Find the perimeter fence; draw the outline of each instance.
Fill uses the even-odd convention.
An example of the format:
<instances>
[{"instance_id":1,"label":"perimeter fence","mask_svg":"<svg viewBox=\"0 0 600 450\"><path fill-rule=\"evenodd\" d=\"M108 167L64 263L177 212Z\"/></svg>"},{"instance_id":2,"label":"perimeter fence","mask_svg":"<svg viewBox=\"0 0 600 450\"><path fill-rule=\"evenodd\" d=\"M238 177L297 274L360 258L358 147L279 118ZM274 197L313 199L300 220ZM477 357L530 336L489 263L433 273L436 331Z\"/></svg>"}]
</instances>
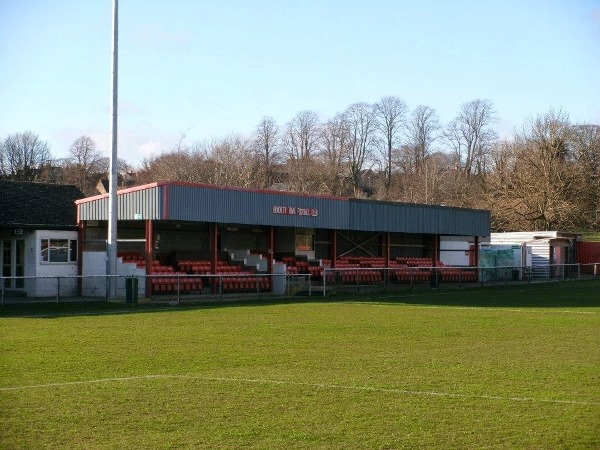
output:
<instances>
[{"instance_id":1,"label":"perimeter fence","mask_svg":"<svg viewBox=\"0 0 600 450\"><path fill-rule=\"evenodd\" d=\"M399 291L417 289L458 288L474 286L522 284L567 280L600 278L600 263L586 264L562 264L520 267L507 266L499 267L433 267L429 266L385 268L322 268L305 273L294 274L234 273L207 275L185 274L152 274L140 276L102 275L27 277L0 277L0 305L37 302L112 301L134 304L144 302L150 303L167 302L171 303L190 302L221 302L245 299L269 299L278 297L321 296L342 292L356 292Z\"/></svg>"}]
</instances>

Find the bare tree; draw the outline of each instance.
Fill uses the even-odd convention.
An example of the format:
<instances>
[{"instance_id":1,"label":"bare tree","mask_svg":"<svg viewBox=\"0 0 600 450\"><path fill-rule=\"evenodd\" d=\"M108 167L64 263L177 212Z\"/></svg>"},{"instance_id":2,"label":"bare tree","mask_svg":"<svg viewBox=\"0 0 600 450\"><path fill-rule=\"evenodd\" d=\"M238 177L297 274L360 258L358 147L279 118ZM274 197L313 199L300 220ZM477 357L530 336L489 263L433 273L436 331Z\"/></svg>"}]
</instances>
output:
<instances>
[{"instance_id":1,"label":"bare tree","mask_svg":"<svg viewBox=\"0 0 600 450\"><path fill-rule=\"evenodd\" d=\"M577 202L577 175L570 162L572 158L570 148L573 137L573 128L567 115L561 111L552 111L529 120L525 125L521 134L517 135L513 143L504 147L511 153L500 155L495 155L494 172L490 178L490 186L498 201L498 207L503 210L505 226L513 229L540 230L558 229L573 230L576 225L579 209Z\"/></svg>"},{"instance_id":2,"label":"bare tree","mask_svg":"<svg viewBox=\"0 0 600 450\"><path fill-rule=\"evenodd\" d=\"M354 187L355 195L359 192L368 196L372 195L372 188L364 183L361 177L365 162L370 159L376 140L377 112L375 106L364 102L350 105L343 115L346 132L346 148L344 152L344 158L349 170L350 178Z\"/></svg>"},{"instance_id":3,"label":"bare tree","mask_svg":"<svg viewBox=\"0 0 600 450\"><path fill-rule=\"evenodd\" d=\"M309 159L315 150L318 138L318 132L319 120L317 115L312 111L300 111L287 125L286 132L284 138L284 144L287 155L291 158L296 160L303 159Z\"/></svg>"},{"instance_id":4,"label":"bare tree","mask_svg":"<svg viewBox=\"0 0 600 450\"><path fill-rule=\"evenodd\" d=\"M318 152L319 136L319 123L318 116L312 111L301 111L287 124L283 139L283 147L287 160L285 164L288 178L288 184L290 189L305 193L310 193L314 191L315 179L314 178L315 171L312 162L312 157Z\"/></svg>"},{"instance_id":5,"label":"bare tree","mask_svg":"<svg viewBox=\"0 0 600 450\"><path fill-rule=\"evenodd\" d=\"M413 112L409 120L406 125L406 136L410 159L409 164L415 172L419 173L423 170L425 158L430 154L433 142L439 137L440 125L437 115L434 109L428 106L419 105Z\"/></svg>"},{"instance_id":6,"label":"bare tree","mask_svg":"<svg viewBox=\"0 0 600 450\"><path fill-rule=\"evenodd\" d=\"M24 131L26 132L13 134L6 137L0 146L0 175L7 178L20 181L33 181L37 179L44 166L48 164L51 157L48 143L40 139L39 136L29 131Z\"/></svg>"},{"instance_id":7,"label":"bare tree","mask_svg":"<svg viewBox=\"0 0 600 450\"><path fill-rule=\"evenodd\" d=\"M231 135L210 144L207 156L207 164L212 167L210 171L205 172L208 176L207 182L219 185L243 187L244 188L256 187L257 175L255 170L256 164L256 158L247 142L240 135Z\"/></svg>"},{"instance_id":8,"label":"bare tree","mask_svg":"<svg viewBox=\"0 0 600 450\"><path fill-rule=\"evenodd\" d=\"M385 187L388 191L392 181L393 150L399 148L398 138L402 127L403 127L407 110L407 106L403 100L397 97L391 96L387 96L382 98L378 104L376 104L376 108L378 119L378 128L383 136L384 148L381 153L384 161L385 171Z\"/></svg>"},{"instance_id":9,"label":"bare tree","mask_svg":"<svg viewBox=\"0 0 600 450\"><path fill-rule=\"evenodd\" d=\"M70 156L62 165L63 173L63 182L77 186L85 195L93 195L96 183L106 172L100 152L96 149L96 145L93 139L88 136L81 136L74 141L69 150Z\"/></svg>"},{"instance_id":10,"label":"bare tree","mask_svg":"<svg viewBox=\"0 0 600 450\"><path fill-rule=\"evenodd\" d=\"M577 201L581 215L579 222L582 229L587 229L600 231L600 125L583 124L575 126L572 145L574 163L576 172L577 196Z\"/></svg>"},{"instance_id":11,"label":"bare tree","mask_svg":"<svg viewBox=\"0 0 600 450\"><path fill-rule=\"evenodd\" d=\"M273 165L278 161L279 133L279 128L273 118L269 116L264 116L257 126L254 135L254 142L255 150L257 154L259 167L258 168L261 173L261 178L265 181L261 187L270 187L273 183L274 179L273 172Z\"/></svg>"},{"instance_id":12,"label":"bare tree","mask_svg":"<svg viewBox=\"0 0 600 450\"><path fill-rule=\"evenodd\" d=\"M347 139L346 126L343 115L339 114L322 125L320 132L321 150L320 156L323 163L324 174L322 183L323 183L326 193L336 195L343 195L344 179L344 164L343 159L345 150L347 147Z\"/></svg>"},{"instance_id":13,"label":"bare tree","mask_svg":"<svg viewBox=\"0 0 600 450\"><path fill-rule=\"evenodd\" d=\"M468 178L473 174L481 174L485 172L485 166L486 156L493 142L498 138L491 126L497 119L493 104L488 100L477 99L463 104L458 115L449 125L445 133L445 139L454 151L457 163Z\"/></svg>"}]
</instances>

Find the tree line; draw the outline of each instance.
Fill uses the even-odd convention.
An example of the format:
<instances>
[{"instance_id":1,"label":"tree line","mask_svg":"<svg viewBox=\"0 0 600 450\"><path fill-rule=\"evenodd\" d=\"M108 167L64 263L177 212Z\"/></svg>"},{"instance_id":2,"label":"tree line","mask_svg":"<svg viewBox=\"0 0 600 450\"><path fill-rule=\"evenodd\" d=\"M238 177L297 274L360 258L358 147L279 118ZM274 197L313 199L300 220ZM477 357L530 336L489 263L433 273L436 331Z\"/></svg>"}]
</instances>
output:
<instances>
[{"instance_id":1,"label":"tree line","mask_svg":"<svg viewBox=\"0 0 600 450\"><path fill-rule=\"evenodd\" d=\"M600 231L600 129L599 125L572 123L567 113L561 110L551 110L528 119L508 138L500 139L493 128L498 118L492 101L477 99L463 104L454 118L443 125L433 107L421 105L411 110L401 98L388 96L375 103L355 103L324 121L313 110L300 111L287 123L279 124L270 116L263 117L249 136L238 133L211 140L188 142L184 134L169 151L145 158L137 169L135 183L140 184L161 180L193 182L261 189L278 189L302 193L346 196L371 199L489 209L492 214L492 230L497 231L533 230ZM61 178L53 181L85 186L84 193L89 194L91 173L107 173L107 160L100 157L91 139L84 136L74 142L70 150L71 157L61 163ZM0 155L1 176L14 178L16 174L30 174L32 166L25 164L26 156L13 165L13 135L3 140ZM48 156L43 145L34 154Z\"/></svg>"},{"instance_id":2,"label":"tree line","mask_svg":"<svg viewBox=\"0 0 600 450\"><path fill-rule=\"evenodd\" d=\"M96 186L99 181L107 178L110 160L99 151L94 140L88 136L81 136L74 140L68 151L68 157L57 159L51 155L49 144L31 131L26 132L11 134L0 141L0 178L16 181L29 181L73 185L79 188L84 195L89 196L96 194ZM124 175L133 170L125 160L119 159L117 164L121 180L125 181Z\"/></svg>"}]
</instances>

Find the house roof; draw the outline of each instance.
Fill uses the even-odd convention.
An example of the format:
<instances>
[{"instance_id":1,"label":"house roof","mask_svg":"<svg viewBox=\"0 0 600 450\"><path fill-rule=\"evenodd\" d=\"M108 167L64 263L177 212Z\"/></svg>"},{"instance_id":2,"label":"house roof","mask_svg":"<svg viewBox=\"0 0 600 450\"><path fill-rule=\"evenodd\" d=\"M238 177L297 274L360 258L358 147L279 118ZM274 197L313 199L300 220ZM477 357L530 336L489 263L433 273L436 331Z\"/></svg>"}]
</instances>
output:
<instances>
[{"instance_id":1,"label":"house roof","mask_svg":"<svg viewBox=\"0 0 600 450\"><path fill-rule=\"evenodd\" d=\"M43 226L51 228L76 226L77 220L75 200L85 197L76 186L0 180L0 226L16 226L29 228Z\"/></svg>"}]
</instances>

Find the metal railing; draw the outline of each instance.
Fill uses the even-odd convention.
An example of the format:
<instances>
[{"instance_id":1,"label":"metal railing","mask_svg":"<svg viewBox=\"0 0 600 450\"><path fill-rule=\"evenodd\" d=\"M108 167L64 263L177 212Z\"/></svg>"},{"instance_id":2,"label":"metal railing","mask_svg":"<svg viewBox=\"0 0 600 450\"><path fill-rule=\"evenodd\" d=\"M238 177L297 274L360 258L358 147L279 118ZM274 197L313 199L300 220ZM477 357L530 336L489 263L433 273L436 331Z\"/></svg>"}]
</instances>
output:
<instances>
[{"instance_id":1,"label":"metal railing","mask_svg":"<svg viewBox=\"0 0 600 450\"><path fill-rule=\"evenodd\" d=\"M561 279L579 279L600 276L600 263L584 265L578 264L557 264L541 266L500 266L496 267L450 266L435 267L431 266L383 268L324 268L321 282L322 296L338 291L355 291L390 290L413 289L417 287L428 287L433 288L454 286L458 287L478 285L518 284Z\"/></svg>"},{"instance_id":2,"label":"metal railing","mask_svg":"<svg viewBox=\"0 0 600 450\"><path fill-rule=\"evenodd\" d=\"M116 279L116 300L124 300L128 303L137 303L140 298L162 299L179 302L185 299L202 299L223 301L234 294L241 294L245 297L290 296L303 292L312 296L312 286L309 274L246 274L234 273L206 275L172 273L174 274L120 275L41 276L0 277L0 306L7 302L18 303L74 301L109 301L109 279ZM18 288L11 288L10 285L18 285Z\"/></svg>"},{"instance_id":3,"label":"metal railing","mask_svg":"<svg viewBox=\"0 0 600 450\"><path fill-rule=\"evenodd\" d=\"M317 293L324 296L338 291L363 292L411 289L422 287L427 288L528 283L544 281L600 277L600 263L585 264L563 264L517 267L510 266L494 267L445 266L441 267L349 268L323 268L322 276L307 274L247 274L233 273L200 275L175 273L171 274L128 275L100 275L24 277L0 277L0 304L26 302L93 301L109 301L108 280L115 277L117 286L117 300L136 304L140 299L163 300L177 303L188 300L222 301L238 298L267 298L279 296L313 295ZM19 289L10 289L10 285L23 287Z\"/></svg>"}]
</instances>

